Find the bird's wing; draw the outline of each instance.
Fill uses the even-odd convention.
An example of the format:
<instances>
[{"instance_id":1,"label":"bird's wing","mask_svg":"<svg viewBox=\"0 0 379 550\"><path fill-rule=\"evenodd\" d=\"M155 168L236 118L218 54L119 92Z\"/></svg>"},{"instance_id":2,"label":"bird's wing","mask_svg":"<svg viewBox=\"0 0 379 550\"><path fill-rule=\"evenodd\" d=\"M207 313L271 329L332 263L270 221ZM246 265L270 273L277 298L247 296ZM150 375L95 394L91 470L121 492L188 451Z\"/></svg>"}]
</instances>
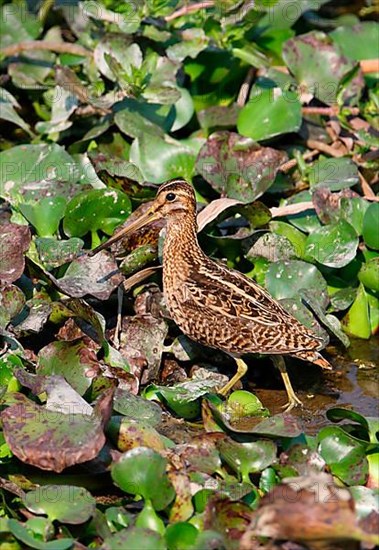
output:
<instances>
[{"instance_id":1,"label":"bird's wing","mask_svg":"<svg viewBox=\"0 0 379 550\"><path fill-rule=\"evenodd\" d=\"M292 321L293 317L284 310L267 292L245 276L233 270L226 269L214 263L211 270L201 267L186 280L181 288L182 298L185 302L193 302L200 307L205 307L216 315L221 315L225 317L242 319L263 325L272 326L278 326Z\"/></svg>"}]
</instances>

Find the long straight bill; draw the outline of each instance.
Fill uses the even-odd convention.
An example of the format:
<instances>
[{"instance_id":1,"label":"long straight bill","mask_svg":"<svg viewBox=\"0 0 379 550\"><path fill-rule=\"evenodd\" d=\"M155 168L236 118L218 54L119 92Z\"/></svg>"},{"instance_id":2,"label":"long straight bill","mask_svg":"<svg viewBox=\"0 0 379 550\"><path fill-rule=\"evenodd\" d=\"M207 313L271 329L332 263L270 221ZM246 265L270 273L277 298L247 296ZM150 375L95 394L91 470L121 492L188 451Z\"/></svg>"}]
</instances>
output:
<instances>
[{"instance_id":1,"label":"long straight bill","mask_svg":"<svg viewBox=\"0 0 379 550\"><path fill-rule=\"evenodd\" d=\"M91 258L93 256L102 250L107 248L125 236L136 231L140 229L146 225L160 218L161 216L151 208L148 211L141 215L138 219L131 223L108 239L108 240L98 246L89 252L88 254Z\"/></svg>"}]
</instances>

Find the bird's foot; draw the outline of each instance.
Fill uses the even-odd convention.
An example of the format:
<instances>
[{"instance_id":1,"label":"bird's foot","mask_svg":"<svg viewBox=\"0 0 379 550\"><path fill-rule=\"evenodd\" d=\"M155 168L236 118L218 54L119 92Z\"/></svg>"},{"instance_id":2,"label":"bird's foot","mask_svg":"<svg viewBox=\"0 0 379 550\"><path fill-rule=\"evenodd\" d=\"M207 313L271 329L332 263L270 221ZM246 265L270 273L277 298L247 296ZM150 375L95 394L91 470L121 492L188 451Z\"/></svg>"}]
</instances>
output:
<instances>
[{"instance_id":1,"label":"bird's foot","mask_svg":"<svg viewBox=\"0 0 379 550\"><path fill-rule=\"evenodd\" d=\"M293 408L298 407L302 407L304 406L303 402L299 399L295 393L292 394L294 395L290 395L288 403L282 406L283 412L286 413L290 412Z\"/></svg>"}]
</instances>

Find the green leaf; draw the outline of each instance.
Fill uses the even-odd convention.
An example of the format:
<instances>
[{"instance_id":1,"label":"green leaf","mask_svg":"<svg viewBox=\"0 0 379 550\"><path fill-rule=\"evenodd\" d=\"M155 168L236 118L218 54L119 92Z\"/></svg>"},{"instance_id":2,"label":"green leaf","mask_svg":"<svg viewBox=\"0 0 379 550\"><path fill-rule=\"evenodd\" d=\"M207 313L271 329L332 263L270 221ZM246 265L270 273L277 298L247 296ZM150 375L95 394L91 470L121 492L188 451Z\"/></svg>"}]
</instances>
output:
<instances>
[{"instance_id":1,"label":"green leaf","mask_svg":"<svg viewBox=\"0 0 379 550\"><path fill-rule=\"evenodd\" d=\"M166 550L166 545L162 536L158 533L149 529L137 527L129 527L131 528L124 529L105 539L101 547L101 550L124 550L128 549L149 550Z\"/></svg>"},{"instance_id":2,"label":"green leaf","mask_svg":"<svg viewBox=\"0 0 379 550\"><path fill-rule=\"evenodd\" d=\"M266 140L284 134L292 132L297 132L300 128L302 120L301 104L296 93L291 91L283 91L280 87L269 89L257 89L256 95L252 95L247 103L241 110L238 116L237 125L238 132L242 135L249 137L257 141Z\"/></svg>"},{"instance_id":3,"label":"green leaf","mask_svg":"<svg viewBox=\"0 0 379 550\"><path fill-rule=\"evenodd\" d=\"M365 287L369 289L374 291L379 292L379 257L373 258L366 263L361 265L362 266L359 272L358 277L361 283L363 283Z\"/></svg>"},{"instance_id":4,"label":"green leaf","mask_svg":"<svg viewBox=\"0 0 379 550\"><path fill-rule=\"evenodd\" d=\"M310 208L297 214L287 216L287 220L294 226L300 230L307 233L311 233L318 228L321 227L321 223L319 219L313 206L311 204ZM298 193L289 199L283 202L286 205L295 204L303 202L312 202L312 195L310 191L306 190Z\"/></svg>"},{"instance_id":5,"label":"green leaf","mask_svg":"<svg viewBox=\"0 0 379 550\"><path fill-rule=\"evenodd\" d=\"M364 216L363 223L363 228L362 232L363 238L368 247L379 250L379 227L378 223L379 217L379 203L372 203L367 209Z\"/></svg>"},{"instance_id":6,"label":"green leaf","mask_svg":"<svg viewBox=\"0 0 379 550\"><path fill-rule=\"evenodd\" d=\"M47 197L43 198L38 202L27 204L23 203L19 204L19 208L24 217L34 226L37 232L40 237L51 237L57 232L60 221L63 217L66 209L66 198L57 196L55 197Z\"/></svg>"},{"instance_id":7,"label":"green leaf","mask_svg":"<svg viewBox=\"0 0 379 550\"><path fill-rule=\"evenodd\" d=\"M199 398L210 392L214 392L218 383L213 380L189 380L185 382L176 384L172 387L166 386L158 386L152 383L145 391L145 396L149 399L157 398L161 400L166 404L178 415L183 418L189 419L193 419L199 416L200 412L200 405Z\"/></svg>"},{"instance_id":8,"label":"green leaf","mask_svg":"<svg viewBox=\"0 0 379 550\"><path fill-rule=\"evenodd\" d=\"M1 118L8 121L13 123L25 130L29 135L34 136L34 135L29 126L17 113L16 109L21 108L14 96L4 88L0 88L0 108Z\"/></svg>"},{"instance_id":9,"label":"green leaf","mask_svg":"<svg viewBox=\"0 0 379 550\"><path fill-rule=\"evenodd\" d=\"M306 242L305 256L315 261L328 267L337 268L343 267L350 263L355 257L357 248L359 243L359 239L354 229L346 220L341 220L337 223L321 227L309 235Z\"/></svg>"},{"instance_id":10,"label":"green leaf","mask_svg":"<svg viewBox=\"0 0 379 550\"><path fill-rule=\"evenodd\" d=\"M158 533L164 536L165 530L165 526L163 521L156 513L150 501L146 500L144 507L137 517L135 522L135 526L139 528L144 528L149 529Z\"/></svg>"},{"instance_id":11,"label":"green leaf","mask_svg":"<svg viewBox=\"0 0 379 550\"><path fill-rule=\"evenodd\" d=\"M14 519L8 519L7 523L9 530L14 536L28 547L38 550L64 550L68 549L72 547L74 543L74 539L70 538L71 539L66 538L58 539L47 542L43 542L38 538L34 538L27 529L22 523Z\"/></svg>"},{"instance_id":12,"label":"green leaf","mask_svg":"<svg viewBox=\"0 0 379 550\"><path fill-rule=\"evenodd\" d=\"M80 237L85 235L89 232L95 232L100 229L105 233L109 235L113 233L114 229L124 221L131 214L131 203L129 197L124 193L116 189L93 189L76 195L68 204L63 222L63 227L66 234L71 237Z\"/></svg>"},{"instance_id":13,"label":"green leaf","mask_svg":"<svg viewBox=\"0 0 379 550\"><path fill-rule=\"evenodd\" d=\"M342 197L341 200L339 212L341 216L352 225L356 231L357 235L362 235L363 229L363 222L365 214L369 206L369 202L364 199L360 197L354 197L350 198Z\"/></svg>"},{"instance_id":14,"label":"green leaf","mask_svg":"<svg viewBox=\"0 0 379 550\"><path fill-rule=\"evenodd\" d=\"M365 21L352 26L341 26L331 32L329 35L332 39L338 45L345 56L354 61L368 59L376 59L378 56L378 51L376 46L379 42L379 28L376 22L372 21Z\"/></svg>"},{"instance_id":15,"label":"green leaf","mask_svg":"<svg viewBox=\"0 0 379 550\"><path fill-rule=\"evenodd\" d=\"M358 289L358 291L354 302L345 316L341 321L345 331L350 335L365 339L371 338L371 330L368 299L363 285L361 284Z\"/></svg>"},{"instance_id":16,"label":"green leaf","mask_svg":"<svg viewBox=\"0 0 379 550\"><path fill-rule=\"evenodd\" d=\"M347 485L365 485L368 475L368 464L364 448L359 442L355 440L339 427L326 427L321 429L317 436L318 446L318 451L325 461L332 474L338 477Z\"/></svg>"},{"instance_id":17,"label":"green leaf","mask_svg":"<svg viewBox=\"0 0 379 550\"><path fill-rule=\"evenodd\" d=\"M175 491L166 473L167 460L159 454L151 449L144 447L138 447L123 454L117 462L112 464L111 469L111 474L114 481L121 489L127 493L141 496L146 500L151 500L153 506L155 510L163 510L171 503L175 496Z\"/></svg>"},{"instance_id":18,"label":"green leaf","mask_svg":"<svg viewBox=\"0 0 379 550\"><path fill-rule=\"evenodd\" d=\"M141 171L145 180L155 183L160 183L166 180L176 177L182 177L187 180L191 181L194 171L196 156L201 145L201 141L185 139L178 141L168 137L163 138L156 136L150 136L146 134L134 140L130 152L130 159ZM156 159L160 159L158 164Z\"/></svg>"},{"instance_id":19,"label":"green leaf","mask_svg":"<svg viewBox=\"0 0 379 550\"><path fill-rule=\"evenodd\" d=\"M76 524L80 524L85 522L94 514L96 506L96 502L94 498L85 488L68 485L44 485L26 493L23 501L28 510L35 514L46 514L51 521L57 520L63 523Z\"/></svg>"},{"instance_id":20,"label":"green leaf","mask_svg":"<svg viewBox=\"0 0 379 550\"><path fill-rule=\"evenodd\" d=\"M275 442L268 440L260 440L253 442L243 443L239 443L229 438L220 441L218 447L222 458L236 473L240 474L242 481L246 483L250 483L250 479L249 474L259 472L271 465L275 461L277 448Z\"/></svg>"},{"instance_id":21,"label":"green leaf","mask_svg":"<svg viewBox=\"0 0 379 550\"><path fill-rule=\"evenodd\" d=\"M327 283L319 271L316 266L299 260L292 260L290 261L282 261L271 264L266 274L266 285L269 292L275 299L294 298L298 296L301 289L311 289L317 294L318 298L321 303L327 303Z\"/></svg>"},{"instance_id":22,"label":"green leaf","mask_svg":"<svg viewBox=\"0 0 379 550\"><path fill-rule=\"evenodd\" d=\"M177 522L177 523L169 525L166 530L165 536L168 550L192 550L198 535L198 531L196 527L190 523L184 522Z\"/></svg>"},{"instance_id":23,"label":"green leaf","mask_svg":"<svg viewBox=\"0 0 379 550\"><path fill-rule=\"evenodd\" d=\"M324 158L316 161L310 170L308 176L311 187L326 187L332 191L337 191L355 185L359 182L359 177L357 165L349 158L342 157L338 158Z\"/></svg>"},{"instance_id":24,"label":"green leaf","mask_svg":"<svg viewBox=\"0 0 379 550\"><path fill-rule=\"evenodd\" d=\"M58 267L73 260L73 259L77 257L84 245L84 241L78 238L73 238L66 240L58 240L55 238L36 238L35 242L38 254L40 260L48 270Z\"/></svg>"}]
</instances>

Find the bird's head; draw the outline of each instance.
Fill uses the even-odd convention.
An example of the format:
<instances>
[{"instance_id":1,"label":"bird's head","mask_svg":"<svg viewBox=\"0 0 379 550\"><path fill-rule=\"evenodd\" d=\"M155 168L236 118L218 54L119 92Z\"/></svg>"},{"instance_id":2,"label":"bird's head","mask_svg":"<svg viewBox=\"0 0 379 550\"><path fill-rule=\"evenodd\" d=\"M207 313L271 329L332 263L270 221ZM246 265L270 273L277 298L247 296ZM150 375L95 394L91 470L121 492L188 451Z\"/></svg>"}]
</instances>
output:
<instances>
[{"instance_id":1,"label":"bird's head","mask_svg":"<svg viewBox=\"0 0 379 550\"><path fill-rule=\"evenodd\" d=\"M150 207L140 217L110 238L110 239L95 249L90 252L91 256L103 249L108 247L113 244L121 238L139 229L152 222L161 218L165 218L169 221L189 214L196 216L196 200L194 191L191 185L183 179L179 178L175 178L164 183L159 188L156 196Z\"/></svg>"}]
</instances>

